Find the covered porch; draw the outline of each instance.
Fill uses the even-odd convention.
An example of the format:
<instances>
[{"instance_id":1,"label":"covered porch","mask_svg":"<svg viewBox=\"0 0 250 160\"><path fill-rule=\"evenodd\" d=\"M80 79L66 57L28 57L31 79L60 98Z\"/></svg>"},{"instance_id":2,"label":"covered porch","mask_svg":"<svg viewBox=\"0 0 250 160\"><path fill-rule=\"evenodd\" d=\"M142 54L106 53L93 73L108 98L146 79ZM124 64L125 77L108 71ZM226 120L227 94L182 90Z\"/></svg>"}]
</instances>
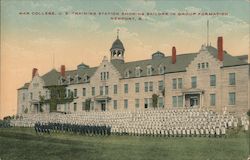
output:
<instances>
[{"instance_id":1,"label":"covered porch","mask_svg":"<svg viewBox=\"0 0 250 160\"><path fill-rule=\"evenodd\" d=\"M33 100L31 101L30 102L30 112L35 113L40 113L41 109L41 106L39 101L37 100Z\"/></svg>"},{"instance_id":2,"label":"covered porch","mask_svg":"<svg viewBox=\"0 0 250 160\"><path fill-rule=\"evenodd\" d=\"M195 88L191 88L191 89L184 90L183 93L183 104L185 108L199 108L203 106L204 96L204 90Z\"/></svg>"},{"instance_id":3,"label":"covered porch","mask_svg":"<svg viewBox=\"0 0 250 160\"><path fill-rule=\"evenodd\" d=\"M99 95L95 97L94 98L94 109L97 111L106 111L110 110L108 108L108 104L111 99L112 98L105 95Z\"/></svg>"}]
</instances>

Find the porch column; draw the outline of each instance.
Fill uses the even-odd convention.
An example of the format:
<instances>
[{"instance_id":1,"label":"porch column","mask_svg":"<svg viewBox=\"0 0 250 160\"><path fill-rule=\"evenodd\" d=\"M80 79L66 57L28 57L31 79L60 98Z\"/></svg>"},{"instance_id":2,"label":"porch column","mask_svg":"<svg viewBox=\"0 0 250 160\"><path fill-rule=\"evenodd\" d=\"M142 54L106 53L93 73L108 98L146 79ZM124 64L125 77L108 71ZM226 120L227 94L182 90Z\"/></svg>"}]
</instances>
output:
<instances>
[{"instance_id":1,"label":"porch column","mask_svg":"<svg viewBox=\"0 0 250 160\"><path fill-rule=\"evenodd\" d=\"M108 111L107 100L106 98L105 103L105 111Z\"/></svg>"},{"instance_id":2,"label":"porch column","mask_svg":"<svg viewBox=\"0 0 250 160\"><path fill-rule=\"evenodd\" d=\"M185 93L183 93L183 108L187 108L185 106L186 103L185 98Z\"/></svg>"},{"instance_id":3,"label":"porch column","mask_svg":"<svg viewBox=\"0 0 250 160\"><path fill-rule=\"evenodd\" d=\"M203 104L203 97L201 92L200 94L200 108L202 108Z\"/></svg>"},{"instance_id":4,"label":"porch column","mask_svg":"<svg viewBox=\"0 0 250 160\"><path fill-rule=\"evenodd\" d=\"M41 112L40 111L40 103L38 101L38 108L37 113Z\"/></svg>"}]
</instances>

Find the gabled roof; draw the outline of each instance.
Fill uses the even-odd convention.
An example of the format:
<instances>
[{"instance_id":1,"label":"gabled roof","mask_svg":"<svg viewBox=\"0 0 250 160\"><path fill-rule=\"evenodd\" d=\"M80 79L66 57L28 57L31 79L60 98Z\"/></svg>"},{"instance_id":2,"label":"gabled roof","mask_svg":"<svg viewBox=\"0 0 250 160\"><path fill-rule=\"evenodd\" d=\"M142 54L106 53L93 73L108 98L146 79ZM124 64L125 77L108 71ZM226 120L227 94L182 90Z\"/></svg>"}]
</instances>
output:
<instances>
[{"instance_id":1,"label":"gabled roof","mask_svg":"<svg viewBox=\"0 0 250 160\"><path fill-rule=\"evenodd\" d=\"M189 65L191 61L195 58L198 53L190 53L188 54L182 54L177 56L177 60L175 64L172 64L172 57L170 56L164 57L161 59L151 59L136 61L124 63L113 63L114 67L115 66L122 76L124 76L124 72L126 71L130 71L130 77L135 77L135 69L138 65L141 68L142 72L141 71L141 76L146 76L147 74L147 66L150 65L152 66L153 70L152 75L156 75L159 73L158 68L160 65L165 66L166 73L178 72L185 71L187 66Z\"/></svg>"},{"instance_id":2,"label":"gabled roof","mask_svg":"<svg viewBox=\"0 0 250 160\"><path fill-rule=\"evenodd\" d=\"M128 77L136 77L135 74L135 69L138 65L139 66L141 70L141 72L140 76L147 76L147 66L150 65L153 67L152 75L156 75L160 74L158 69L160 65L164 67L165 69L165 74L170 73L181 72L186 71L186 67L192 62L199 53L200 52L195 52L197 53L178 54L176 59L177 59L175 64L172 64L172 56L165 56L160 59L156 58L137 61L128 62L124 63L124 61L111 61L114 67L118 70L122 77L125 77L125 71L130 71L130 76ZM69 76L73 78L77 75L81 78L78 83L82 83L83 81L84 76L88 76L90 78L94 74L98 67L93 67L89 68L79 68L76 70L70 70L65 72L65 79ZM244 65L248 64L245 60L241 60L241 58L236 56L232 56L225 51L224 50L224 54L223 67L227 67L240 65ZM61 77L60 72L59 72L54 69L52 69L52 70L42 76L42 78L44 81L46 86L58 85L58 81ZM217 59L217 49L211 46L206 47L208 51L213 57ZM23 87L19 88L20 89L27 89L30 83L26 83Z\"/></svg>"},{"instance_id":3,"label":"gabled roof","mask_svg":"<svg viewBox=\"0 0 250 160\"><path fill-rule=\"evenodd\" d=\"M248 64L247 62L243 61L236 57L229 54L225 51L224 51L223 66L224 67L228 67L232 66L243 65ZM207 46L208 51L216 58L217 58L217 51L219 51L215 48L211 46Z\"/></svg>"},{"instance_id":4,"label":"gabled roof","mask_svg":"<svg viewBox=\"0 0 250 160\"><path fill-rule=\"evenodd\" d=\"M30 84L31 83L25 83L22 87L17 90L27 89L28 89L28 88Z\"/></svg>"},{"instance_id":5,"label":"gabled roof","mask_svg":"<svg viewBox=\"0 0 250 160\"><path fill-rule=\"evenodd\" d=\"M242 55L238 56L234 56L236 57L242 61L248 62L248 55Z\"/></svg>"},{"instance_id":6,"label":"gabled roof","mask_svg":"<svg viewBox=\"0 0 250 160\"><path fill-rule=\"evenodd\" d=\"M45 82L45 86L49 86L58 85L58 80L60 77L61 76L59 72L54 69L52 69L52 70L45 74L41 77L44 81Z\"/></svg>"},{"instance_id":7,"label":"gabled roof","mask_svg":"<svg viewBox=\"0 0 250 160\"><path fill-rule=\"evenodd\" d=\"M195 52L197 53L189 53L181 54L177 55L177 59L175 64L172 64L172 56L163 57L160 59L151 59L136 61L124 63L116 63L116 61L112 62L112 63L117 69L124 78L125 72L125 71L129 71L130 72L130 76L128 77L135 77L135 69L138 65L141 68L142 72L141 71L141 76L146 76L147 72L147 66L150 65L152 66L154 70L153 69L152 75L156 75L160 73L158 73L158 68L160 65L165 66L165 73L170 73L186 71L186 68L191 62L199 53L200 52ZM223 67L242 65L248 64L248 63L234 56L232 56L225 51L224 50L224 54ZM208 51L213 57L217 59L217 49L211 46L206 47Z\"/></svg>"}]
</instances>

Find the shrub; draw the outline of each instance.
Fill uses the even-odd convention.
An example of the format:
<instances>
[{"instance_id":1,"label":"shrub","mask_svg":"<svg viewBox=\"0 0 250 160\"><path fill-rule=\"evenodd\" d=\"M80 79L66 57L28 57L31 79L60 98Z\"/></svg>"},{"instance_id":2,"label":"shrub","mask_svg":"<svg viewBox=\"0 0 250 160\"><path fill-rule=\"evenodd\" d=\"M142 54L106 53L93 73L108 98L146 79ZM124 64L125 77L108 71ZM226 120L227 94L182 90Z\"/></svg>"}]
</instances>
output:
<instances>
[{"instance_id":1,"label":"shrub","mask_svg":"<svg viewBox=\"0 0 250 160\"><path fill-rule=\"evenodd\" d=\"M28 108L25 108L24 113L27 113L28 112Z\"/></svg>"},{"instance_id":2,"label":"shrub","mask_svg":"<svg viewBox=\"0 0 250 160\"><path fill-rule=\"evenodd\" d=\"M250 108L247 112L247 114L250 118Z\"/></svg>"}]
</instances>

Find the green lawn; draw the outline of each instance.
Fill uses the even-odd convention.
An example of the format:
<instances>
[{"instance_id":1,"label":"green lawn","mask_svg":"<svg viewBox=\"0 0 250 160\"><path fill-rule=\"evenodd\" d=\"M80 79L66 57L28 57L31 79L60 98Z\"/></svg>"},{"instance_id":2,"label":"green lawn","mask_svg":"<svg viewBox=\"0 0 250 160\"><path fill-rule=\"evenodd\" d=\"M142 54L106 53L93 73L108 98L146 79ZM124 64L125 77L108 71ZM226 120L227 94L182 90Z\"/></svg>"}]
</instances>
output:
<instances>
[{"instance_id":1,"label":"green lawn","mask_svg":"<svg viewBox=\"0 0 250 160\"><path fill-rule=\"evenodd\" d=\"M89 159L112 160L139 159L143 160L150 159L154 160L158 159L181 160L233 160L246 160L249 152L249 140L248 142L249 132L248 134L242 131L232 133L226 138L208 138L202 137L192 138L175 138L153 137L116 136L103 137L99 136L93 136L95 137L68 134L54 133L52 135L40 136L36 135L33 129L27 128L10 128L6 129L0 128L0 160L10 160L15 159L20 160L24 159L37 160L41 159L46 160L50 159L55 160Z\"/></svg>"}]
</instances>

